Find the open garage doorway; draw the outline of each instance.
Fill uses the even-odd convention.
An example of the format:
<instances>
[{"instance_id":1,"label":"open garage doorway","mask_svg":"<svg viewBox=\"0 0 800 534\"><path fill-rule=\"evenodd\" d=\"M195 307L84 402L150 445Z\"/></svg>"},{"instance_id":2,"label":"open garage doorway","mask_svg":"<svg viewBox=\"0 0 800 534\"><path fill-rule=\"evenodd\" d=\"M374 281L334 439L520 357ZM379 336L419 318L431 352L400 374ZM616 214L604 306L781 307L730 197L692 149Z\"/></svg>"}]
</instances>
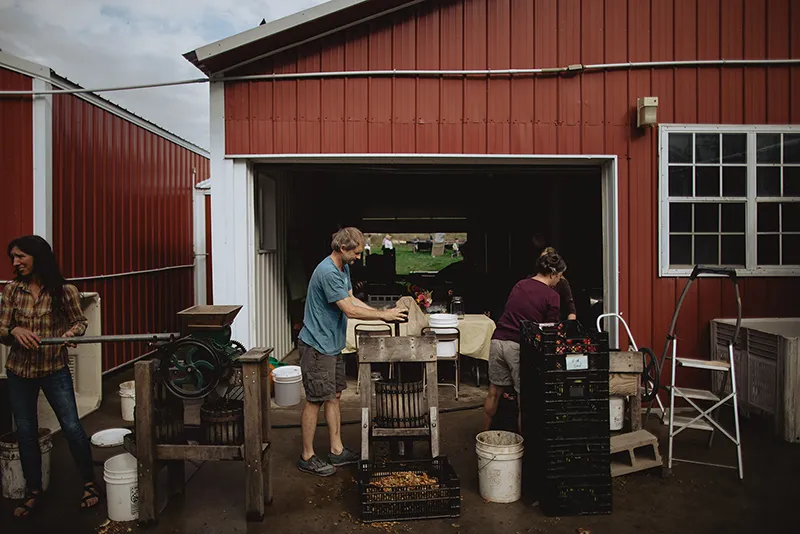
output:
<instances>
[{"instance_id":1,"label":"open garage doorway","mask_svg":"<svg viewBox=\"0 0 800 534\"><path fill-rule=\"evenodd\" d=\"M532 272L536 255L534 235L558 250L568 262L567 276L573 288L579 320L592 328L599 313L617 310L618 295L616 183L616 160L612 157L587 157L550 159L530 157L424 157L411 155L406 158L399 156L311 156L285 156L252 162L257 201L277 188L281 191L286 209L285 224L288 271L298 287L308 279L317 263L330 252L330 237L339 227L356 226L371 236L371 253L363 265L353 269L353 279L364 296L398 294L409 285L434 290L434 305L442 304L442 293L435 294L441 283L438 269L399 270L396 261L381 261L383 237L390 234L396 247L403 249L414 245L409 236L420 241L444 236L444 252L451 256L455 236L459 236L459 248L469 250L466 260L461 256L452 262L472 261L482 275L480 291L467 292L480 298L465 299L471 313L485 311L498 318L510 290L517 281ZM427 243L420 243L418 254L430 254ZM264 181L276 184L265 188L258 185Z\"/></svg>"}]
</instances>

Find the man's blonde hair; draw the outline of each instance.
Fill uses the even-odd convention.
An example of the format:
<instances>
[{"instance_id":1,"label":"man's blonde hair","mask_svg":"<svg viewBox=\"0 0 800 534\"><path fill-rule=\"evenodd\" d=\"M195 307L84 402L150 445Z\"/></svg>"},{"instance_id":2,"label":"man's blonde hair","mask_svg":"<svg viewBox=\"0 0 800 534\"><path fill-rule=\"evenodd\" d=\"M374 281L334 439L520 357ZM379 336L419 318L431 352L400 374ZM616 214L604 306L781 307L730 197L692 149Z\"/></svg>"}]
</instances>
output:
<instances>
[{"instance_id":1,"label":"man's blonde hair","mask_svg":"<svg viewBox=\"0 0 800 534\"><path fill-rule=\"evenodd\" d=\"M365 243L365 239L363 233L358 229L354 227L347 227L341 229L334 235L331 244L332 251L340 251L342 247L347 251L353 250Z\"/></svg>"}]
</instances>

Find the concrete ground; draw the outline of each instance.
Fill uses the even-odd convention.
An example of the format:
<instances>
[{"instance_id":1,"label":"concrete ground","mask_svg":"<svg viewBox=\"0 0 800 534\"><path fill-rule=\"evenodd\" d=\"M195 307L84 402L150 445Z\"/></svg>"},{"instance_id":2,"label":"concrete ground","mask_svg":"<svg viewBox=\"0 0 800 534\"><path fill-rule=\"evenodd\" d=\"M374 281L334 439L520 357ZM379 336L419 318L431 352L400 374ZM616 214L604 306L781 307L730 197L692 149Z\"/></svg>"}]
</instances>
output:
<instances>
[{"instance_id":1,"label":"concrete ground","mask_svg":"<svg viewBox=\"0 0 800 534\"><path fill-rule=\"evenodd\" d=\"M244 519L244 478L242 462L212 462L187 466L186 496L169 503L160 516L160 524L148 532L165 533L221 533L312 532L352 533L371 532L468 533L477 532L507 533L552 532L634 533L799 532L797 507L800 490L800 445L790 445L773 437L768 425L755 418L743 421L745 483L738 483L735 471L678 463L671 478L663 479L659 470L634 474L614 479L613 514L605 516L547 518L528 498L507 505L485 503L479 495L474 440L482 425L482 413L479 409L442 414L442 452L448 456L461 480L462 501L461 518L388 524L366 525L358 523L359 505L353 467L339 469L334 476L322 479L298 472L295 465L300 449L300 429L274 429L273 463L274 504L268 506L264 523L247 523ZM89 510L79 510L80 482L63 438L58 434L53 451L51 485L34 516L23 519L12 518L13 502L0 500L0 530L3 534L55 532L116 533L140 531L135 523L102 525L106 520L106 505ZM83 420L88 434L107 428L125 426L120 416L118 383L132 378L132 370L106 378L103 408ZM705 449L704 435L682 437L677 450L686 456L705 457L718 462L734 461L733 445L717 438L711 451ZM459 402L453 399L452 389L440 388L441 407L466 406L482 403L486 389L463 383ZM359 397L354 395L354 381L344 395L342 421L358 419ZM274 425L299 423L299 406L286 409L273 407ZM359 425L343 426L344 442L357 450L360 438ZM665 429L652 419L647 427L661 438L662 454L666 457ZM327 429L319 428L315 442L318 454L327 452ZM196 409L187 411L187 423L197 416ZM108 456L108 451L96 456L96 464ZM102 479L102 465L97 465L98 477Z\"/></svg>"}]
</instances>

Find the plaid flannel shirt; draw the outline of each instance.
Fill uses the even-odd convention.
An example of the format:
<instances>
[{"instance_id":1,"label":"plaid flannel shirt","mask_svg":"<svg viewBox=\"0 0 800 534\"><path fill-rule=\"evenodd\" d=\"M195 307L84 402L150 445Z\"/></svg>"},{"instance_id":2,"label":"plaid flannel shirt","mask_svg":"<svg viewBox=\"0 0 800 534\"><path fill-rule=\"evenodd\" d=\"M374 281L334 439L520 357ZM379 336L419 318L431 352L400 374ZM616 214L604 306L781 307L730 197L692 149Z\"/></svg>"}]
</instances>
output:
<instances>
[{"instance_id":1,"label":"plaid flannel shirt","mask_svg":"<svg viewBox=\"0 0 800 534\"><path fill-rule=\"evenodd\" d=\"M12 346L5 367L22 378L35 378L49 375L62 369L68 364L67 347L57 345L43 346L36 350L26 349L16 343L10 332L16 327L22 327L30 330L41 338L61 337L70 330L76 336L81 336L85 333L88 323L81 309L79 292L75 286L65 283L63 301L65 314L56 314L51 312L51 295L43 290L35 300L27 282L23 280L13 280L5 285L0 306L0 338L4 344Z\"/></svg>"}]
</instances>

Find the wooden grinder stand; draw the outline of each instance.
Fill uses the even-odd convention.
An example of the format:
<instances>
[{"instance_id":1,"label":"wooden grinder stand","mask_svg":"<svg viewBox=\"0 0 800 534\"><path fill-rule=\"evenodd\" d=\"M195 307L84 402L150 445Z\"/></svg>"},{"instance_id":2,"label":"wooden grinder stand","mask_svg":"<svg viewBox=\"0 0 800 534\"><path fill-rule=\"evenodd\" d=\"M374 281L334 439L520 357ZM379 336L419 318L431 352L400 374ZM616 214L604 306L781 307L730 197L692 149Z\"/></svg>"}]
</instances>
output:
<instances>
[{"instance_id":1,"label":"wooden grinder stand","mask_svg":"<svg viewBox=\"0 0 800 534\"><path fill-rule=\"evenodd\" d=\"M242 460L246 463L245 480L245 504L247 521L263 521L266 504L272 504L272 495L270 450L270 403L269 356L271 348L254 348L237 359L242 364L244 396L244 445L213 445L163 444L157 443L156 434L155 403L153 398L158 360L139 361L135 365L135 383L136 395L135 418L136 454L138 465L139 526L157 525L158 517L156 490L157 475L164 466L168 467L169 489L170 495L182 494L185 486L185 461L232 460ZM177 415L184 416L182 408Z\"/></svg>"},{"instance_id":2,"label":"wooden grinder stand","mask_svg":"<svg viewBox=\"0 0 800 534\"><path fill-rule=\"evenodd\" d=\"M370 457L370 437L393 438L409 438L421 436L430 436L432 459L439 456L438 394L437 361L434 334L424 336L378 337L365 336L359 339L359 372L361 387L361 409L362 437L361 458L367 461ZM372 400L374 392L374 385L371 380L372 363L421 363L425 365L427 410L429 418L429 426L416 428L381 428L373 425Z\"/></svg>"}]
</instances>

